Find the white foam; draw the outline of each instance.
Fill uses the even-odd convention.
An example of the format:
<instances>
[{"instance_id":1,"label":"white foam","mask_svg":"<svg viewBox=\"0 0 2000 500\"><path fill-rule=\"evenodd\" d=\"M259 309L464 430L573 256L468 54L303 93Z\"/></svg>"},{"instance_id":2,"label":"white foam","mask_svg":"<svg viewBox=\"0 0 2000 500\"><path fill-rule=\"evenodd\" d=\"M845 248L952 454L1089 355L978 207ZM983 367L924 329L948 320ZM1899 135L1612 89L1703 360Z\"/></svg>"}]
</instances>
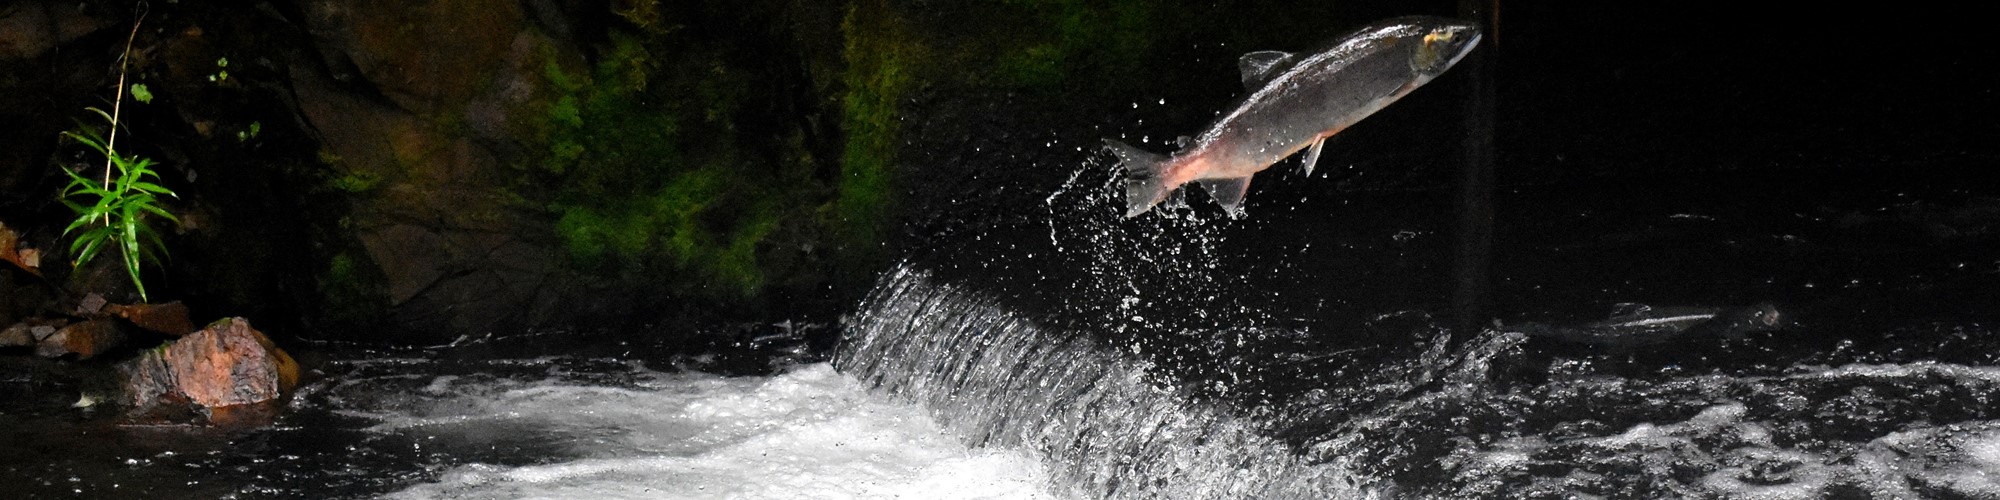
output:
<instances>
[{"instance_id":1,"label":"white foam","mask_svg":"<svg viewBox=\"0 0 2000 500\"><path fill-rule=\"evenodd\" d=\"M398 498L563 498L784 499L909 498L1014 499L1059 498L1042 466L1026 452L970 448L946 433L919 408L868 393L859 382L821 363L769 378L725 378L713 376L655 374L635 389L554 382L450 381L454 396L383 419L378 432L417 432L458 437L490 435L478 429L539 433L563 440L573 457L542 464L514 467L480 464L458 467L444 473L438 482L416 486L392 496Z\"/></svg>"}]
</instances>

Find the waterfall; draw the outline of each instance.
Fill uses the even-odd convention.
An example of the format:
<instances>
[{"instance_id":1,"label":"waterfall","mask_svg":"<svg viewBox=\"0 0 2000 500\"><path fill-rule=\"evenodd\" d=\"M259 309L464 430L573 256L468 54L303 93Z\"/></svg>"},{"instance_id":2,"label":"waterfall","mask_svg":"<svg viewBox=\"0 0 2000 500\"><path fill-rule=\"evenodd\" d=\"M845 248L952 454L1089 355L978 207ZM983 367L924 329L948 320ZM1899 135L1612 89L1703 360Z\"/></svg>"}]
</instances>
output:
<instances>
[{"instance_id":1,"label":"waterfall","mask_svg":"<svg viewBox=\"0 0 2000 500\"><path fill-rule=\"evenodd\" d=\"M1088 332L1051 328L1007 309L990 297L933 278L929 273L905 265L885 274L852 321L835 366L884 391L921 404L948 427L976 445L1027 448L1045 456L1060 480L1084 489L1085 496L1109 498L1368 498L1382 494L1365 490L1350 473L1334 465L1309 463L1288 445L1257 432L1260 424L1204 403L1168 378L1155 375L1149 362L1127 359Z\"/></svg>"}]
</instances>

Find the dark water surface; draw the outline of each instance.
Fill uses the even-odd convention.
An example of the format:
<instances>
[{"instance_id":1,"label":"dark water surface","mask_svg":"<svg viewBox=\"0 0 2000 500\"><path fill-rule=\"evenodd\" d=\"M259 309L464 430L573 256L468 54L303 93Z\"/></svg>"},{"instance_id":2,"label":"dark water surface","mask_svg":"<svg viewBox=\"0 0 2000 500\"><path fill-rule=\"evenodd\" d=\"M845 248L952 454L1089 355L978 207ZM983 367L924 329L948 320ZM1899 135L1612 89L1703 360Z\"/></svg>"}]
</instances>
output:
<instances>
[{"instance_id":1,"label":"dark water surface","mask_svg":"<svg viewBox=\"0 0 2000 500\"><path fill-rule=\"evenodd\" d=\"M1986 498L1999 493L2000 414L1989 405L2000 393L1994 298L2000 295L2000 190L1974 182L1983 161L1941 161L1904 168L1724 170L1698 176L1618 175L1562 183L1509 185L1498 193L1492 318L1480 331L1452 331L1451 199L1433 190L1354 190L1299 200L1253 194L1249 220L1227 220L1197 195L1193 208L1121 220L1108 177L1086 166L1044 200L1049 216L1007 220L912 261L885 278L847 338L838 366L933 409L938 418L977 441L1042 450L1060 476L1107 497L1212 498L1362 496L1465 498L1657 497L1690 498ZM1694 333L1640 346L1592 342L1592 328L1627 303L1719 309L1763 303L1783 314L1777 327L1724 335Z\"/></svg>"},{"instance_id":2,"label":"dark water surface","mask_svg":"<svg viewBox=\"0 0 2000 500\"><path fill-rule=\"evenodd\" d=\"M1208 118L1232 89L1160 90L1168 84L1139 82L1117 113L1072 117L1023 95L924 96L905 104L914 210L906 255L843 324L814 334L733 332L709 346L652 346L633 333L580 342L560 333L429 349L375 350L329 346L322 380L309 385L275 427L247 431L119 426L109 417L69 408L78 392L1 372L9 406L0 413L0 482L31 496L366 497L418 487L417 496L599 495L730 497L659 489L660 485L751 484L736 497L778 497L791 483L755 481L739 468L715 482L648 483L648 479L727 466L678 459L726 456L628 437L678 432L679 424L558 425L585 415L451 425L559 386L593 395L591 411L643 413L700 406L669 396L732 383L736 401L775 396L772 387L821 387L796 406L841 403L770 428L809 427L857 415L889 415L879 422L934 422L905 428L911 462L978 463L967 470L1026 472L994 479L993 497L1257 498L2000 498L2000 188L1993 83L1966 75L1969 60L1991 59L1949 19L1919 25L1853 12L1836 21L1638 7L1553 12L1523 5L1477 57L1496 57L1497 145L1488 279L1462 280L1459 168L1468 75L1452 72L1334 140L1313 177L1286 162L1255 177L1244 219L1227 219L1205 197L1125 220L1115 171L1096 144L1117 137L1156 151ZM1714 312L1767 304L1783 319L1759 329L1692 329L1638 343L1604 340L1629 304ZM1161 81L1233 84L1233 62L1209 57L1161 70ZM854 457L833 452L747 448L832 462ZM396 405L428 394L471 411ZM700 371L752 376L725 382L685 374ZM862 474L824 476L827 483L876 481ZM1481 308L1453 300L1471 286ZM835 373L815 363L833 352Z\"/></svg>"}]
</instances>

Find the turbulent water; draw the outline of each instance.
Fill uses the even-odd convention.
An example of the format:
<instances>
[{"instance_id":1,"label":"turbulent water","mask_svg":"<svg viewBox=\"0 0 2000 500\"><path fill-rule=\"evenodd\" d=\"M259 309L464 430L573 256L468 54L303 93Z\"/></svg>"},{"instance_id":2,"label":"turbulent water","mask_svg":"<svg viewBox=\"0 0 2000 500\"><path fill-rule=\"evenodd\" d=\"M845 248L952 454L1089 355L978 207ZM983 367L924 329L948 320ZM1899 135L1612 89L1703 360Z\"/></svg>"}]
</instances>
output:
<instances>
[{"instance_id":1,"label":"turbulent water","mask_svg":"<svg viewBox=\"0 0 2000 500\"><path fill-rule=\"evenodd\" d=\"M1355 197L1338 211L1268 210L1253 198L1251 220L1221 219L1199 199L1133 220L1119 218L1108 175L1094 166L1062 181L1045 199L1049 211L978 225L973 218L886 272L851 317L817 331L841 338L833 358L792 325L765 325L706 346L646 346L647 331L588 338L556 332L402 349L325 347L316 374L274 426L245 430L137 426L69 406L76 392L5 377L9 408L0 414L0 480L28 497L447 498L1011 498L1210 499L1431 498L2000 499L2000 340L1991 299L2000 288L2000 264L1991 253L2000 197L1931 192L1924 203L1815 192L1813 212L1752 217L1734 203L1802 203L1729 196L1645 203L1652 212L1617 215L1550 207L1507 235L1535 242L1574 227L1614 226L1630 230L1547 245L1503 272L1503 309L1469 331L1454 327L1441 292L1439 211L1405 193ZM1664 305L1733 306L1770 301L1787 321L1736 335L1668 337L1655 344L1589 344L1610 306L1636 298ZM764 362L753 377L708 374L711 367ZM1643 196L1606 188L1596 206ZM741 357L721 345L760 345Z\"/></svg>"},{"instance_id":2,"label":"turbulent water","mask_svg":"<svg viewBox=\"0 0 2000 500\"><path fill-rule=\"evenodd\" d=\"M26 498L65 497L300 498L404 498L874 499L878 498L1071 499L1032 453L1005 447L974 447L943 429L919 407L874 393L824 362L792 364L769 376L722 376L681 369L707 361L549 345L567 334L545 334L426 349L370 350L321 364L326 377L301 389L279 422L267 428L236 430L118 424L100 419L78 422L73 417L9 422L0 473ZM510 356L505 351L575 350L576 354Z\"/></svg>"},{"instance_id":3,"label":"turbulent water","mask_svg":"<svg viewBox=\"0 0 2000 500\"><path fill-rule=\"evenodd\" d=\"M1538 357L1524 349L1525 336L1495 329L1453 351L1434 351L1402 361L1415 368L1356 373L1320 387L1287 393L1264 386L1255 406L1211 388L1187 387L1186 370L1135 361L1093 336L1046 326L1004 309L993 299L943 283L921 271L906 269L884 279L841 357L842 368L931 409L953 432L986 446L1034 450L1058 478L1098 498L1345 498L1376 497L1492 498L2000 498L2000 368L1928 361L1810 365L1733 372L1666 369L1654 376L1620 375L1617 360ZM1529 362L1542 376L1501 373ZM1301 352L1291 362L1311 363L1315 353Z\"/></svg>"},{"instance_id":4,"label":"turbulent water","mask_svg":"<svg viewBox=\"0 0 2000 500\"><path fill-rule=\"evenodd\" d=\"M528 377L497 377L490 375L361 378L326 390L344 393L345 413L379 422L368 431L411 436L418 445L458 448L519 445L540 450L541 456L516 458L513 464L471 463L447 467L435 481L390 494L390 498L976 498L1009 499L1055 498L1040 466L1026 454L1001 448L971 449L943 431L917 408L869 394L851 378L835 372L827 364L812 364L770 377L725 378L711 375L658 373L638 367L622 372L593 371L580 378L558 372Z\"/></svg>"},{"instance_id":5,"label":"turbulent water","mask_svg":"<svg viewBox=\"0 0 2000 500\"><path fill-rule=\"evenodd\" d=\"M1223 219L1200 196L1137 219L1119 219L1115 177L1092 165L1068 177L1043 201L1047 213L946 226L969 234L937 244L885 274L848 328L835 366L890 394L922 405L950 431L974 444L1032 451L1057 481L1094 498L2000 498L2000 340L1990 299L2000 290L2000 264L1989 251L1999 199L1919 178L1865 178L1810 194L1740 196L1679 180L1611 183L1590 189L1521 190L1501 197L1523 212L1503 222L1501 309L1461 330L1450 317L1450 203L1426 192L1346 193L1336 208L1303 200L1252 201L1250 220ZM1632 344L1607 341L1601 326L1628 302L1725 307L1772 300L1784 320L1750 331L1699 329ZM1765 186L1783 175L1752 173L1734 183Z\"/></svg>"}]
</instances>

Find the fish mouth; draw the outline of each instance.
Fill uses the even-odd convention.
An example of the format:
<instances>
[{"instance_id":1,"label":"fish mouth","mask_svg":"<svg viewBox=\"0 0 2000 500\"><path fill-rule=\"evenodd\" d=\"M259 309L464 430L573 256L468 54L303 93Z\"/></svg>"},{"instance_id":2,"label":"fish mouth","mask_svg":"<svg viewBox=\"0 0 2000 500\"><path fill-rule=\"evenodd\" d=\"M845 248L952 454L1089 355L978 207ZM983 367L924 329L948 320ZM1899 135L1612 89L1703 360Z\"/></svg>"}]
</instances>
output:
<instances>
[{"instance_id":1,"label":"fish mouth","mask_svg":"<svg viewBox=\"0 0 2000 500\"><path fill-rule=\"evenodd\" d=\"M1483 39L1483 34L1476 29L1472 28L1467 28L1469 36L1455 52L1439 68L1440 71L1453 66L1466 56L1471 53L1473 48Z\"/></svg>"},{"instance_id":2,"label":"fish mouth","mask_svg":"<svg viewBox=\"0 0 2000 500\"><path fill-rule=\"evenodd\" d=\"M1411 70L1424 80L1440 75L1464 58L1484 36L1477 27L1469 24L1452 24L1444 27L1434 28L1422 36L1421 43L1410 62Z\"/></svg>"}]
</instances>

